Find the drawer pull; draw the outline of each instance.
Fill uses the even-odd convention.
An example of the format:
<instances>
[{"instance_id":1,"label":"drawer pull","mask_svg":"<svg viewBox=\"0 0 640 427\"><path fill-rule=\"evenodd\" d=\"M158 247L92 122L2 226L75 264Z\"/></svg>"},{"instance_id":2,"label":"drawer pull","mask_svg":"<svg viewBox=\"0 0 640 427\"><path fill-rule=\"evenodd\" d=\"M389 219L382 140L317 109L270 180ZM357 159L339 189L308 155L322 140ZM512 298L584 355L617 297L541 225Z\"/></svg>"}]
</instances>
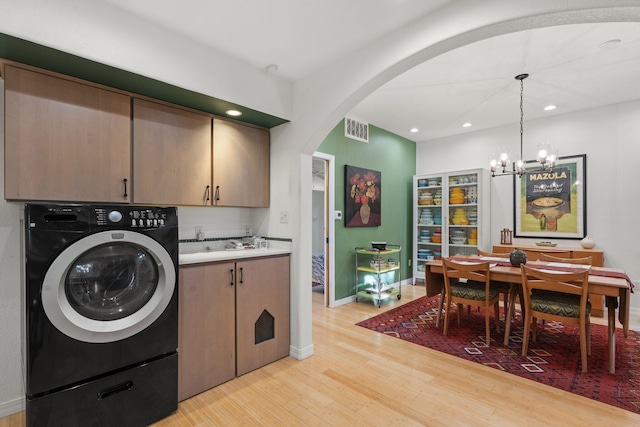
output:
<instances>
[{"instance_id":1,"label":"drawer pull","mask_svg":"<svg viewBox=\"0 0 640 427\"><path fill-rule=\"evenodd\" d=\"M106 399L116 394L126 391L131 390L133 386L133 381L126 381L126 382L110 387L98 392L97 395L98 400Z\"/></svg>"}]
</instances>

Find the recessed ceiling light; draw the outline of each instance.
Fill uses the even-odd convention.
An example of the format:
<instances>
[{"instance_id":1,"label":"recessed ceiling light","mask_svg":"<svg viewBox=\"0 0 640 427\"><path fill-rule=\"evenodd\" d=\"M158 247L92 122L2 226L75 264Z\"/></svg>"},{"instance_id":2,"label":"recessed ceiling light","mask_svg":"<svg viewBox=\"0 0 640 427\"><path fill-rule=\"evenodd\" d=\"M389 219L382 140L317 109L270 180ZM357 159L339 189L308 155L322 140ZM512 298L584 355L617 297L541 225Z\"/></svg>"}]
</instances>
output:
<instances>
[{"instance_id":1,"label":"recessed ceiling light","mask_svg":"<svg viewBox=\"0 0 640 427\"><path fill-rule=\"evenodd\" d=\"M236 117L237 116L241 116L242 114L243 113L237 110L231 109L225 112L227 115Z\"/></svg>"},{"instance_id":2,"label":"recessed ceiling light","mask_svg":"<svg viewBox=\"0 0 640 427\"><path fill-rule=\"evenodd\" d=\"M472 125L472 123L468 122L464 123L460 126L467 128L465 127L471 127Z\"/></svg>"},{"instance_id":3,"label":"recessed ceiling light","mask_svg":"<svg viewBox=\"0 0 640 427\"><path fill-rule=\"evenodd\" d=\"M420 130L417 128L412 128L408 131L412 133L416 133Z\"/></svg>"},{"instance_id":4,"label":"recessed ceiling light","mask_svg":"<svg viewBox=\"0 0 640 427\"><path fill-rule=\"evenodd\" d=\"M543 109L546 111L551 111L556 109L558 107L555 105L548 105Z\"/></svg>"},{"instance_id":5,"label":"recessed ceiling light","mask_svg":"<svg viewBox=\"0 0 640 427\"><path fill-rule=\"evenodd\" d=\"M612 39L602 43L599 47L603 49L612 49L616 47L620 44L621 44L621 40L619 39Z\"/></svg>"}]
</instances>

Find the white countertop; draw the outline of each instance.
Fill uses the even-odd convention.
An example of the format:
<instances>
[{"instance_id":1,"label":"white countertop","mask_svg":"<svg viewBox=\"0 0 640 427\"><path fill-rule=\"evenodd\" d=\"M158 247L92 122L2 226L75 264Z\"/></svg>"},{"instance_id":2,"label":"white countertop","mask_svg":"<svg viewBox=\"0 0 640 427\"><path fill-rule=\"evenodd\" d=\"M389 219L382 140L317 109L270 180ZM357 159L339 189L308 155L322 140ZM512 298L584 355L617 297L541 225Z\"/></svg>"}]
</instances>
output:
<instances>
[{"instance_id":1,"label":"white countertop","mask_svg":"<svg viewBox=\"0 0 640 427\"><path fill-rule=\"evenodd\" d=\"M281 247L271 247L263 249L222 250L198 251L199 252L183 253L179 254L179 265L202 263L218 261L223 261L241 259L279 255L292 253L289 245L284 245Z\"/></svg>"}]
</instances>

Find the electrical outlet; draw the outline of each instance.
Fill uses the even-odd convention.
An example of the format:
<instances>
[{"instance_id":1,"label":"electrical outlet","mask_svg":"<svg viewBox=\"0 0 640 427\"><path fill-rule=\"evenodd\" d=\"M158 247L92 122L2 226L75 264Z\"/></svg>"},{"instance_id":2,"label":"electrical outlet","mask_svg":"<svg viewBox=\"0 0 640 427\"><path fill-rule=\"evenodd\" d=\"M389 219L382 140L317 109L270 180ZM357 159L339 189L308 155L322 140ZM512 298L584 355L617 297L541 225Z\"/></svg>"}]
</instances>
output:
<instances>
[{"instance_id":1,"label":"electrical outlet","mask_svg":"<svg viewBox=\"0 0 640 427\"><path fill-rule=\"evenodd\" d=\"M411 267L412 263L412 260L410 259L408 259L408 267Z\"/></svg>"},{"instance_id":2,"label":"electrical outlet","mask_svg":"<svg viewBox=\"0 0 640 427\"><path fill-rule=\"evenodd\" d=\"M289 212L287 211L280 211L280 223L288 223L289 221Z\"/></svg>"},{"instance_id":3,"label":"electrical outlet","mask_svg":"<svg viewBox=\"0 0 640 427\"><path fill-rule=\"evenodd\" d=\"M245 225L245 236L251 236L252 232L251 227L250 225Z\"/></svg>"}]
</instances>

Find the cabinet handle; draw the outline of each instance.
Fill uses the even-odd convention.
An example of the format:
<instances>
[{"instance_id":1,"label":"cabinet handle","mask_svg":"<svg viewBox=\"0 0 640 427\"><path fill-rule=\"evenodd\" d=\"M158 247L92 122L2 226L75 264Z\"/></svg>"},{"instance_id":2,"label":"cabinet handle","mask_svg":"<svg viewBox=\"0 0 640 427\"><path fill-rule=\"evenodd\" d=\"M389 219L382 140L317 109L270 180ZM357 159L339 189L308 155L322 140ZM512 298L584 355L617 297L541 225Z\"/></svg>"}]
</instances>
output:
<instances>
[{"instance_id":1,"label":"cabinet handle","mask_svg":"<svg viewBox=\"0 0 640 427\"><path fill-rule=\"evenodd\" d=\"M123 179L124 191L123 198L127 199L126 198L128 197L127 190L127 182L128 182L127 178L125 178Z\"/></svg>"},{"instance_id":2,"label":"cabinet handle","mask_svg":"<svg viewBox=\"0 0 640 427\"><path fill-rule=\"evenodd\" d=\"M216 186L215 199L214 199L216 202L220 200L220 191L219 186Z\"/></svg>"},{"instance_id":3,"label":"cabinet handle","mask_svg":"<svg viewBox=\"0 0 640 427\"><path fill-rule=\"evenodd\" d=\"M234 284L234 270L232 269L230 269L230 273L231 277L230 286L233 286Z\"/></svg>"},{"instance_id":4,"label":"cabinet handle","mask_svg":"<svg viewBox=\"0 0 640 427\"><path fill-rule=\"evenodd\" d=\"M206 200L207 201L211 200L210 199L210 185L207 185L205 190Z\"/></svg>"},{"instance_id":5,"label":"cabinet handle","mask_svg":"<svg viewBox=\"0 0 640 427\"><path fill-rule=\"evenodd\" d=\"M239 281L242 285L243 281L243 269L241 266L240 271L240 281Z\"/></svg>"}]
</instances>

